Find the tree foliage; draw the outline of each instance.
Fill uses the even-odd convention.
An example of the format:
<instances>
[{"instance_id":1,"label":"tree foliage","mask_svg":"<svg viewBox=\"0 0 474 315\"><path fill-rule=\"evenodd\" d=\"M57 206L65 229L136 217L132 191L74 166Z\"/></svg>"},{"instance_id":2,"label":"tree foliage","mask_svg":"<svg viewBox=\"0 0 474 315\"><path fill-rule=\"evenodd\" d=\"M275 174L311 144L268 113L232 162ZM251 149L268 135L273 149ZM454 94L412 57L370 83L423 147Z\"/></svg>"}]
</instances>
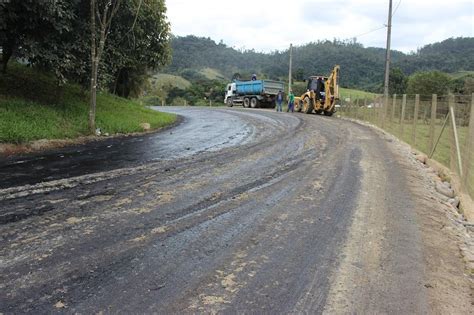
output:
<instances>
[{"instance_id":1,"label":"tree foliage","mask_svg":"<svg viewBox=\"0 0 474 315\"><path fill-rule=\"evenodd\" d=\"M353 41L325 40L294 47L293 52L294 79L301 80L311 75L328 74L336 64L341 64L341 86L366 90L376 92L381 92L381 82L383 82L385 50L381 48L365 48L359 43ZM267 77L273 79L277 78L284 79L288 78L289 58L289 50L272 52L267 54L248 50L240 50L229 47L221 42L217 43L209 38L201 38L194 36L173 37L171 43L173 50L173 61L166 71L177 74L186 69L200 69L208 67L217 69L229 79L236 73L254 73L263 74ZM474 70L474 38L456 38L423 47L415 53L407 54L397 51L392 51L392 66L399 69L407 75L420 71L427 71L438 70L448 72L456 72L462 70Z\"/></svg>"},{"instance_id":2,"label":"tree foliage","mask_svg":"<svg viewBox=\"0 0 474 315\"><path fill-rule=\"evenodd\" d=\"M389 80L390 84L389 85L389 94L391 95L396 94L400 95L406 93L407 86L408 82L408 79L401 69L397 67L393 67L390 69Z\"/></svg>"},{"instance_id":3,"label":"tree foliage","mask_svg":"<svg viewBox=\"0 0 474 315\"><path fill-rule=\"evenodd\" d=\"M36 61L41 57L44 61L46 65L52 65L59 70L55 73L61 77L62 70L70 67L69 60L74 59L73 55L69 54L70 47L64 47L53 44L49 46L45 50L46 43L45 39L54 38L65 38L72 30L72 22L76 17L73 7L78 4L76 0L71 1L61 0L54 1L50 0L24 0L22 1L10 1L0 2L0 13L2 17L0 21L0 47L2 47L2 55L3 71L6 72L8 62L12 56L27 58L32 62Z\"/></svg>"},{"instance_id":4,"label":"tree foliage","mask_svg":"<svg viewBox=\"0 0 474 315\"><path fill-rule=\"evenodd\" d=\"M90 83L89 76L91 70L90 53L90 0L23 0L21 1L0 2L0 12L5 18L0 21L0 46L3 52L2 64L6 65L9 59L8 54L27 61L32 65L53 72L60 82L71 80L86 86ZM158 69L170 61L170 26L166 18L165 0L121 0L121 4L107 35L107 44L104 49L102 62L99 69L99 86L123 96L138 95L147 81L149 72ZM97 0L100 8L110 0Z\"/></svg>"},{"instance_id":5,"label":"tree foliage","mask_svg":"<svg viewBox=\"0 0 474 315\"><path fill-rule=\"evenodd\" d=\"M169 40L170 26L166 18L166 9L164 0L134 0L126 2L127 4L123 9L119 11L109 36L110 44L106 52L106 63L112 78L108 80L111 91L119 95L127 97L131 94L136 97L141 91L141 88L147 80L149 71L155 70L163 66L169 62L171 58L171 53L169 45Z\"/></svg>"},{"instance_id":6,"label":"tree foliage","mask_svg":"<svg viewBox=\"0 0 474 315\"><path fill-rule=\"evenodd\" d=\"M183 99L188 103L186 104L195 105L208 105L210 100L214 103L224 103L224 94L226 83L218 80L201 80L193 83L190 87L185 89L181 89L177 87L171 88L168 92L167 98L166 100L167 104L183 105ZM176 104L176 98L182 103Z\"/></svg>"},{"instance_id":7,"label":"tree foliage","mask_svg":"<svg viewBox=\"0 0 474 315\"><path fill-rule=\"evenodd\" d=\"M408 94L420 94L425 96L434 94L443 95L447 95L450 91L450 77L446 74L439 71L431 71L429 72L418 72L410 76L408 80L407 91Z\"/></svg>"}]
</instances>

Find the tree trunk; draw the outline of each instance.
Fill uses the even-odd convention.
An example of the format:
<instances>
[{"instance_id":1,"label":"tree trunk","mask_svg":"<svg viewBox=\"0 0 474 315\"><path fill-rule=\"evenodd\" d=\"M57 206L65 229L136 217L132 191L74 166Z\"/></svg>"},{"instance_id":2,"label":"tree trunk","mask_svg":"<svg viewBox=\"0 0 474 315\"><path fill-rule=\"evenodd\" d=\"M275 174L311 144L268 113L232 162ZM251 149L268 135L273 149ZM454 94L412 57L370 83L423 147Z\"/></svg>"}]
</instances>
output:
<instances>
[{"instance_id":1,"label":"tree trunk","mask_svg":"<svg viewBox=\"0 0 474 315\"><path fill-rule=\"evenodd\" d=\"M7 45L3 47L2 56L2 72L5 74L7 71L7 66L10 59L13 54L13 47L14 43L13 43L9 40L8 42L7 40Z\"/></svg>"},{"instance_id":2,"label":"tree trunk","mask_svg":"<svg viewBox=\"0 0 474 315\"><path fill-rule=\"evenodd\" d=\"M117 11L119 6L120 0L112 1L107 2L102 13L96 5L96 0L90 0L91 12L91 83L90 88L91 92L90 99L89 122L89 128L91 133L95 133L96 125L95 126L96 109L96 105L98 77L98 70L101 56L104 49L108 30L110 26L113 17ZM96 13L99 18L100 31L99 44L97 47L96 30ZM110 16L109 13L109 8L110 10Z\"/></svg>"},{"instance_id":3,"label":"tree trunk","mask_svg":"<svg viewBox=\"0 0 474 315\"><path fill-rule=\"evenodd\" d=\"M89 121L89 130L91 134L95 133L95 120L96 98L96 88L97 88L95 79L96 69L96 37L95 14L95 0L90 0L91 18L91 67L90 90L90 98Z\"/></svg>"},{"instance_id":4,"label":"tree trunk","mask_svg":"<svg viewBox=\"0 0 474 315\"><path fill-rule=\"evenodd\" d=\"M114 95L118 95L118 91L117 90L119 82L119 79L121 74L121 70L122 69L118 70L115 80L114 84L113 93Z\"/></svg>"}]
</instances>

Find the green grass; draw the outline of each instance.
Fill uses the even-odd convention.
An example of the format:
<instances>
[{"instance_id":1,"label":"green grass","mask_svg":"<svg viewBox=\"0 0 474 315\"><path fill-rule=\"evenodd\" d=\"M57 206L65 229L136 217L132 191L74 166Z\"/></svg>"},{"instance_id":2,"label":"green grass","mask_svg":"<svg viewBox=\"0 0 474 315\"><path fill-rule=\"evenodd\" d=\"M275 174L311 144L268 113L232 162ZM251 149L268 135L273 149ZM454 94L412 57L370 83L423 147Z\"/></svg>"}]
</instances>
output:
<instances>
[{"instance_id":1,"label":"green grass","mask_svg":"<svg viewBox=\"0 0 474 315\"><path fill-rule=\"evenodd\" d=\"M453 79L459 79L469 75L474 75L474 71L460 71L456 72L448 75Z\"/></svg>"},{"instance_id":2,"label":"green grass","mask_svg":"<svg viewBox=\"0 0 474 315\"><path fill-rule=\"evenodd\" d=\"M152 85L152 89L161 89L165 88L167 89L171 88L176 87L183 90L189 88L191 84L192 83L180 76L168 74L160 73L154 75L151 80L150 79Z\"/></svg>"},{"instance_id":3,"label":"green grass","mask_svg":"<svg viewBox=\"0 0 474 315\"><path fill-rule=\"evenodd\" d=\"M341 115L367 121L384 128L385 130L429 156L431 152L430 141L430 127L428 123L422 119L418 120L416 126L416 141L413 137L414 123L413 119L407 120L401 125L398 117L395 115L394 119L388 118L383 126L380 124L380 109L368 108L360 108L353 108L352 112L348 112L347 108L340 112ZM448 124L445 129L435 150L432 158L449 168L454 167L457 173L458 167L456 157L452 164L451 157L452 132ZM468 127L464 126L458 126L457 129L461 150L461 157L464 152L464 147L468 133ZM444 119L438 117L435 128L434 135L434 142L438 138L442 130L442 126ZM474 196L474 173L471 171L467 184L467 189L471 196ZM471 164L470 168L474 169L474 161L469 161ZM387 116L391 116L390 111ZM467 161L463 161L465 164Z\"/></svg>"},{"instance_id":4,"label":"green grass","mask_svg":"<svg viewBox=\"0 0 474 315\"><path fill-rule=\"evenodd\" d=\"M365 98L372 99L377 95L373 93L360 90L345 88L340 88L339 90L341 100L342 99L350 98L353 99L363 99Z\"/></svg>"},{"instance_id":5,"label":"green grass","mask_svg":"<svg viewBox=\"0 0 474 315\"><path fill-rule=\"evenodd\" d=\"M204 68L198 71L208 79L211 80L223 80L227 81L227 80L218 70L211 68Z\"/></svg>"},{"instance_id":6,"label":"green grass","mask_svg":"<svg viewBox=\"0 0 474 315\"><path fill-rule=\"evenodd\" d=\"M6 75L0 75L0 142L9 143L21 143L41 139L59 139L74 138L89 134L88 127L88 92L83 90L80 86L73 84L68 84L60 88L56 84L53 76L19 65L11 64ZM136 102L105 93L98 93L96 124L104 133L112 134L137 132L142 131L140 123L149 123L153 129L165 126L174 122L176 118L174 115L156 112Z\"/></svg>"},{"instance_id":7,"label":"green grass","mask_svg":"<svg viewBox=\"0 0 474 315\"><path fill-rule=\"evenodd\" d=\"M413 131L414 127L413 120L409 121L407 120L401 125L398 117L396 117L392 120L388 117L383 127L384 129L396 136L405 142L413 146L420 151L428 155L430 154L431 150L429 146L429 135L430 127L426 122L421 119L417 120L416 131L416 141L413 137ZM449 167L450 163L450 145L451 141L449 124L444 131L434 154L433 158L445 165ZM380 120L380 109L368 108L359 107L356 112L354 108L351 114L343 111L339 112L344 116L347 116L367 121L382 127ZM467 127L458 127L457 129L460 142L464 143L468 131ZM443 120L438 118L435 129L435 141L441 132Z\"/></svg>"}]
</instances>

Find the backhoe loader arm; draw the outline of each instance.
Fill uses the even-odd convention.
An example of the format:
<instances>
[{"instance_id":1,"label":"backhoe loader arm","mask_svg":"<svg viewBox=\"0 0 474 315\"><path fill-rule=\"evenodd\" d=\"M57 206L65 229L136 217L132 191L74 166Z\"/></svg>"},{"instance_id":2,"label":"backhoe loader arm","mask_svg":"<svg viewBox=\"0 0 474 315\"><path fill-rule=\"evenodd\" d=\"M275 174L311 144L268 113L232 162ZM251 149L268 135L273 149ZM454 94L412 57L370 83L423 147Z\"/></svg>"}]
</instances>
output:
<instances>
[{"instance_id":1,"label":"backhoe loader arm","mask_svg":"<svg viewBox=\"0 0 474 315\"><path fill-rule=\"evenodd\" d=\"M340 67L339 65L336 65L327 80L325 85L326 99L325 106L325 110L332 111L335 105L336 100L340 99L339 98L339 83L338 83Z\"/></svg>"}]
</instances>

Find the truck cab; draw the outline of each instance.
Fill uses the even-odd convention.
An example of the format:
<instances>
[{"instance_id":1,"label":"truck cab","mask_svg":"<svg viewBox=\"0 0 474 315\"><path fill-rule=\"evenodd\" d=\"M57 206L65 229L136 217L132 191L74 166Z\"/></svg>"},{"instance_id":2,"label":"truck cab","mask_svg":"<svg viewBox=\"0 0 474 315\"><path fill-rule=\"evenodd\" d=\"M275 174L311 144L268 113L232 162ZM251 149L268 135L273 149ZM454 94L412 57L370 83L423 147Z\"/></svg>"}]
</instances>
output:
<instances>
[{"instance_id":1,"label":"truck cab","mask_svg":"<svg viewBox=\"0 0 474 315\"><path fill-rule=\"evenodd\" d=\"M230 107L234 106L233 105L233 97L237 94L236 91L236 84L234 81L233 83L229 83L226 88L225 99L224 98L225 104L226 104Z\"/></svg>"}]
</instances>

